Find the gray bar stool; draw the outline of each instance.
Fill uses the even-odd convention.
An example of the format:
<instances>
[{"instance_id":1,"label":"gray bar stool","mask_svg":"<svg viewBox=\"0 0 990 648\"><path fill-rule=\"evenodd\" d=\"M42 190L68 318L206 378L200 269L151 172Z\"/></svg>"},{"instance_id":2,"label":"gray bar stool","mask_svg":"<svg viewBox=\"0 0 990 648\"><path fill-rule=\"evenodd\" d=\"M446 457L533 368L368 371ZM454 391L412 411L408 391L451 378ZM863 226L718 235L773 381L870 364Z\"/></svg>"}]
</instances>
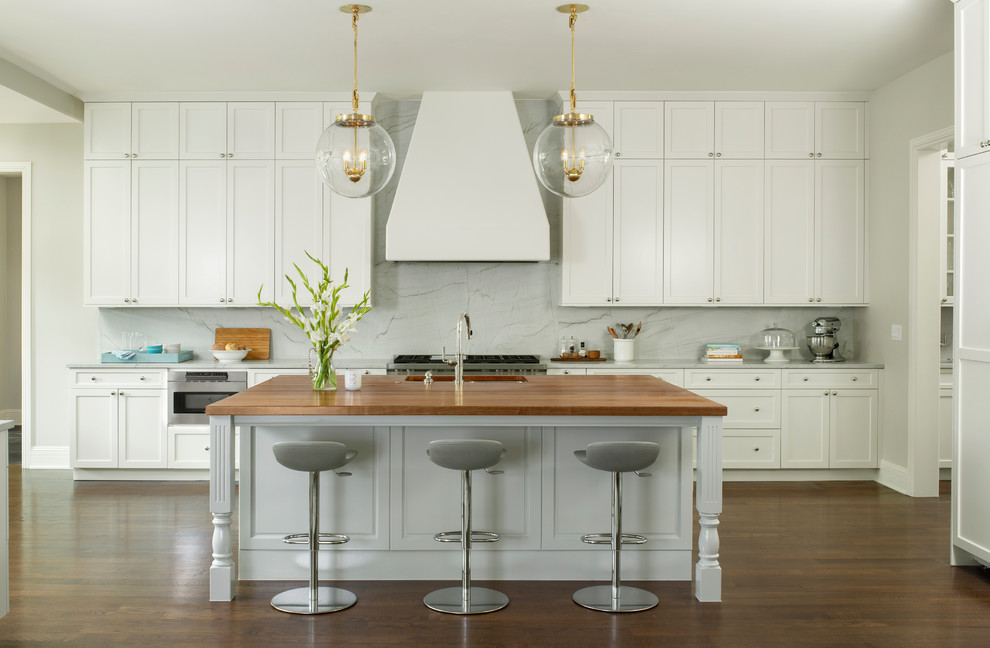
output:
<instances>
[{"instance_id":1,"label":"gray bar stool","mask_svg":"<svg viewBox=\"0 0 990 648\"><path fill-rule=\"evenodd\" d=\"M352 460L357 454L357 450L349 450L343 443L326 441L300 441L296 442L280 442L273 445L273 450L276 460L288 469L309 473L309 533L290 534L281 539L286 544L308 544L310 569L308 587L292 589L276 595L271 601L272 607L283 612L306 615L327 613L346 609L354 604L358 598L351 592L340 588L318 587L318 561L319 545L326 544L331 545L347 543L350 538L344 534L319 533L320 485L320 472L332 471L339 476L348 476L352 473L336 471Z\"/></svg>"},{"instance_id":2,"label":"gray bar stool","mask_svg":"<svg viewBox=\"0 0 990 648\"><path fill-rule=\"evenodd\" d=\"M444 588L428 594L424 599L424 604L431 609L441 612L455 614L476 614L496 611L506 606L510 600L506 595L495 590L471 586L470 553L472 542L497 542L501 537L494 532L471 531L471 471L483 469L495 475L501 472L488 470L499 462L505 451L502 443L492 440L460 439L445 439L430 442L426 453L435 464L444 468L461 471L461 515L462 521L461 530L437 533L433 539L439 542L460 542L462 550L462 579L461 587Z\"/></svg>"},{"instance_id":3,"label":"gray bar stool","mask_svg":"<svg viewBox=\"0 0 990 648\"><path fill-rule=\"evenodd\" d=\"M622 534L622 497L621 493L622 473L633 472L645 478L651 474L640 472L652 464L659 455L660 445L649 442L626 441L622 442L597 442L589 444L586 449L573 452L578 459L592 468L612 473L611 533L582 535L582 541L589 544L610 544L612 552L612 578L610 586L592 586L576 591L572 598L577 604L590 609L608 612L634 612L650 609L658 604L658 597L643 589L620 585L620 567L621 545L626 544L644 544L648 539L643 535Z\"/></svg>"}]
</instances>

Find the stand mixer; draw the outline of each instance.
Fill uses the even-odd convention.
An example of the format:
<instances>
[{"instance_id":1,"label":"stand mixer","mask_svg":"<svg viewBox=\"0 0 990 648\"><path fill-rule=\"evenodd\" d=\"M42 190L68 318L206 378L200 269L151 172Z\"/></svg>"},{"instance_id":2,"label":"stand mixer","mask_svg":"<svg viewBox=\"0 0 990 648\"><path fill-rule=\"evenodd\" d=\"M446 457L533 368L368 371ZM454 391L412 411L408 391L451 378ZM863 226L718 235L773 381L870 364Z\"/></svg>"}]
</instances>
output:
<instances>
[{"instance_id":1,"label":"stand mixer","mask_svg":"<svg viewBox=\"0 0 990 648\"><path fill-rule=\"evenodd\" d=\"M841 326L840 319L833 317L819 317L812 322L813 335L807 335L807 344L809 349L814 356L813 363L832 363L846 361L836 351L839 345L835 337Z\"/></svg>"}]
</instances>

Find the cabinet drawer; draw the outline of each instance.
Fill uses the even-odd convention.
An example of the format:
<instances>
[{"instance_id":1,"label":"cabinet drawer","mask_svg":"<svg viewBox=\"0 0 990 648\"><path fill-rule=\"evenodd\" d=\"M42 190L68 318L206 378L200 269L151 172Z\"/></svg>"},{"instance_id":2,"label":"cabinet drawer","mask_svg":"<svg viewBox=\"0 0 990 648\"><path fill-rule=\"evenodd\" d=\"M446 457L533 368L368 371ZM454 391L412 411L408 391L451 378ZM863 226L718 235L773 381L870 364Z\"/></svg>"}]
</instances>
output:
<instances>
[{"instance_id":1,"label":"cabinet drawer","mask_svg":"<svg viewBox=\"0 0 990 648\"><path fill-rule=\"evenodd\" d=\"M305 368L295 369L286 368L286 369L261 370L251 371L248 372L248 388L253 387L281 375L308 375L309 371Z\"/></svg>"},{"instance_id":2,"label":"cabinet drawer","mask_svg":"<svg viewBox=\"0 0 990 648\"><path fill-rule=\"evenodd\" d=\"M679 369L642 368L632 369L603 368L592 368L587 370L588 375L648 375L656 377L678 387L684 387L684 379L683 370Z\"/></svg>"},{"instance_id":3,"label":"cabinet drawer","mask_svg":"<svg viewBox=\"0 0 990 648\"><path fill-rule=\"evenodd\" d=\"M832 370L810 369L808 370L783 370L783 387L788 388L876 388L878 384L879 370Z\"/></svg>"},{"instance_id":4,"label":"cabinet drawer","mask_svg":"<svg viewBox=\"0 0 990 648\"><path fill-rule=\"evenodd\" d=\"M151 369L147 371L131 370L77 370L72 372L73 386L78 387L138 386L145 387L161 387L165 385L165 371Z\"/></svg>"},{"instance_id":5,"label":"cabinet drawer","mask_svg":"<svg viewBox=\"0 0 990 648\"><path fill-rule=\"evenodd\" d=\"M168 457L167 464L168 468L183 469L210 469L210 439L209 426L192 425L170 426L168 430ZM239 467L239 434L235 433L235 468Z\"/></svg>"},{"instance_id":6,"label":"cabinet drawer","mask_svg":"<svg viewBox=\"0 0 990 648\"><path fill-rule=\"evenodd\" d=\"M548 368L547 373L549 375L587 375L587 369L581 368Z\"/></svg>"},{"instance_id":7,"label":"cabinet drawer","mask_svg":"<svg viewBox=\"0 0 990 648\"><path fill-rule=\"evenodd\" d=\"M770 369L687 369L685 373L685 386L689 389L699 388L708 389L733 388L774 388L780 386L780 370Z\"/></svg>"},{"instance_id":8,"label":"cabinet drawer","mask_svg":"<svg viewBox=\"0 0 990 648\"><path fill-rule=\"evenodd\" d=\"M780 426L780 392L771 390L694 390L697 394L724 405L728 408L728 412L723 421L724 428L776 428Z\"/></svg>"},{"instance_id":9,"label":"cabinet drawer","mask_svg":"<svg viewBox=\"0 0 990 648\"><path fill-rule=\"evenodd\" d=\"M727 430L723 431L722 460L723 468L753 468L776 469L780 467L779 448L779 430L767 430L755 429L753 430Z\"/></svg>"}]
</instances>

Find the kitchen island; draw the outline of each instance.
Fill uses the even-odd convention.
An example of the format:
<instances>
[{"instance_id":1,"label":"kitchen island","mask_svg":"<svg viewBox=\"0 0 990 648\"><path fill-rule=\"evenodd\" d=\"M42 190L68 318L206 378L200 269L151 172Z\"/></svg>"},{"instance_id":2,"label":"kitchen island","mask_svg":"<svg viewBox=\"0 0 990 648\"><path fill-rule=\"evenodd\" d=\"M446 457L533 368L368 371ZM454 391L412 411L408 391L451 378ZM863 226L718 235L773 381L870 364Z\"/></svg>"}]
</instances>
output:
<instances>
[{"instance_id":1,"label":"kitchen island","mask_svg":"<svg viewBox=\"0 0 990 648\"><path fill-rule=\"evenodd\" d=\"M721 430L726 407L650 376L534 376L515 381L483 378L457 386L450 382L427 384L401 376L365 376L360 391L313 392L307 376L280 376L210 406L210 503L214 527L210 600L232 600L239 566L241 579L305 579L306 553L281 544L280 536L306 528L306 475L282 469L272 457L271 444L290 439L338 440L359 451L346 480L326 473L323 478L323 530L349 534L351 542L320 554L327 579L442 579L456 576L459 553L432 541L433 533L458 526L458 477L431 464L424 452L429 440L448 437L491 438L502 441L508 451L497 476L480 473L475 485L475 528L499 531L503 540L476 552L475 569L479 579L608 579L609 553L580 543L580 534L608 529L609 475L586 468L572 454L595 440L653 440L662 446L650 478L624 477L624 527L650 538L647 544L625 552L626 580L690 580L692 555L692 433L697 428L697 480L695 502L700 518L697 564L694 569L695 596L702 601L721 600L718 527L721 504ZM240 431L238 566L234 564L235 436Z\"/></svg>"}]
</instances>

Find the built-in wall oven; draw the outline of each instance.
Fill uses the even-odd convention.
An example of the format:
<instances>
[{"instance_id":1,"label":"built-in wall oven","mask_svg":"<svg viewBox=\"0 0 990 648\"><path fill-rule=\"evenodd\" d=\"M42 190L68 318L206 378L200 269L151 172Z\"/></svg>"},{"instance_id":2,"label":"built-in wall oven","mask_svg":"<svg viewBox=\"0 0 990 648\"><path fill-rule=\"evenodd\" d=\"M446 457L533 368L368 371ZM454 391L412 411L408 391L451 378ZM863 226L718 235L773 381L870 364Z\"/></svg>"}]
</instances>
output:
<instances>
[{"instance_id":1,"label":"built-in wall oven","mask_svg":"<svg viewBox=\"0 0 990 648\"><path fill-rule=\"evenodd\" d=\"M196 424L209 424L209 418L204 411L207 406L246 389L247 385L247 371L197 371L169 370L167 378L168 386L169 411L168 420L169 425Z\"/></svg>"}]
</instances>

